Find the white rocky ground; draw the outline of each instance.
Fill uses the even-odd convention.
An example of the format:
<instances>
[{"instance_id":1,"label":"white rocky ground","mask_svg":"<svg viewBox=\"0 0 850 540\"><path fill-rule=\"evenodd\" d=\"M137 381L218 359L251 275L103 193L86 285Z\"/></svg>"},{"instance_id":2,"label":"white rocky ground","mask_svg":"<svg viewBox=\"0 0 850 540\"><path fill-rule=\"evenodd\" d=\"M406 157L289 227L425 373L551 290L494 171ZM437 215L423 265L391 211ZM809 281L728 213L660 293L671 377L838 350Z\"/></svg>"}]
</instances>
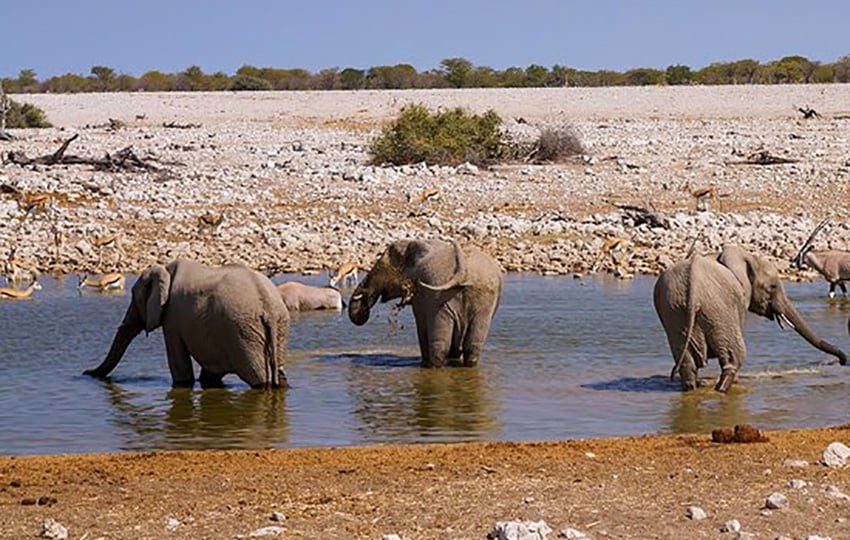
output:
<instances>
[{"instance_id":1,"label":"white rocky ground","mask_svg":"<svg viewBox=\"0 0 850 540\"><path fill-rule=\"evenodd\" d=\"M136 271L151 263L184 256L213 263L240 261L267 271L320 271L351 261L367 266L389 240L414 236L455 238L481 245L499 259L507 270L565 274L593 268L605 238L620 237L630 240L631 247L601 261L601 269L622 274L655 273L683 255L700 234L698 249L708 251L732 240L777 260L781 270L820 218L833 218L815 245L845 248L848 229L846 199L850 166L850 91L847 85L687 87L316 92L31 95L11 96L42 107L56 128L14 131L19 140L0 144L5 163L0 168L0 183L55 195L55 217L39 215L22 220L18 205L8 197L0 200L0 258L16 246L18 258L61 272L98 267L98 255L90 240L110 232L122 232L125 255L119 264L113 251L104 249L101 270ZM406 103L423 103L431 107L463 106L478 111L495 108L512 131L543 126L571 126L587 149L585 158L558 165L509 164L486 169L435 166L369 167L367 147L382 125ZM81 165L19 167L6 160L11 149L33 156L53 153L71 134L80 134L67 153L98 158L132 144L136 154L163 167L163 173L104 173ZM639 227L611 202L653 207L670 218L670 229ZM734 164L757 150L799 161L791 164L764 166ZM198 231L197 216L210 210L226 216L218 235ZM698 210L687 189L716 185L722 197ZM798 106L813 106L823 118L803 121ZM442 191L439 199L420 203L415 198L431 187ZM201 124L191 129L165 128L163 122ZM115 131L106 128L110 117L127 125ZM62 242L57 255L53 232L54 222Z\"/></svg>"}]
</instances>

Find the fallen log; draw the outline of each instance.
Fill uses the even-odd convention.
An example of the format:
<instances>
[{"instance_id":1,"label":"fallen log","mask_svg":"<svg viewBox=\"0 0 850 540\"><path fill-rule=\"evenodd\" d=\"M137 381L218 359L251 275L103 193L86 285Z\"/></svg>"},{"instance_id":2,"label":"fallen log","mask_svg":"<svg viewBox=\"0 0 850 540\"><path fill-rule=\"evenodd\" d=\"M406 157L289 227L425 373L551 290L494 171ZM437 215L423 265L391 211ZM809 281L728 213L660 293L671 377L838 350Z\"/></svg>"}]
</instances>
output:
<instances>
[{"instance_id":1,"label":"fallen log","mask_svg":"<svg viewBox=\"0 0 850 540\"><path fill-rule=\"evenodd\" d=\"M114 154L107 153L104 158L90 158L66 154L68 147L80 135L76 134L65 141L57 151L52 154L45 155L33 158L28 157L23 151L10 151L7 156L8 161L21 166L38 165L50 166L60 164L65 165L74 164L91 165L95 170L113 172L120 171L159 170L159 167L146 162L133 153L132 145L120 150Z\"/></svg>"},{"instance_id":2,"label":"fallen log","mask_svg":"<svg viewBox=\"0 0 850 540\"><path fill-rule=\"evenodd\" d=\"M190 123L184 124L177 123L175 120L170 122L164 122L163 125L164 128L183 129L187 129L200 128L201 124Z\"/></svg>"},{"instance_id":3,"label":"fallen log","mask_svg":"<svg viewBox=\"0 0 850 540\"><path fill-rule=\"evenodd\" d=\"M800 160L791 158L785 158L772 155L767 150L763 150L750 154L746 159L738 161L731 161L730 164L735 165L759 165L761 166L768 165L796 163Z\"/></svg>"},{"instance_id":4,"label":"fallen log","mask_svg":"<svg viewBox=\"0 0 850 540\"><path fill-rule=\"evenodd\" d=\"M653 209L629 204L611 203L615 207L623 211L624 215L632 220L635 227L639 226L643 224L647 224L652 228L660 228L669 229L669 219Z\"/></svg>"}]
</instances>

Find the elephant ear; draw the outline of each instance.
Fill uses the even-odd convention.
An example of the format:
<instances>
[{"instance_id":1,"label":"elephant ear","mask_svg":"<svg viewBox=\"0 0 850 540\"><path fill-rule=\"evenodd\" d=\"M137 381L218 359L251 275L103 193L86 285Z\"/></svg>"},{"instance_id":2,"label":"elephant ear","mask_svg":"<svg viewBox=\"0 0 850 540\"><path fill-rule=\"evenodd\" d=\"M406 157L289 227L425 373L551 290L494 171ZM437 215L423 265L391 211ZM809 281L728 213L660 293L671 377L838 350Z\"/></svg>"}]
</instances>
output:
<instances>
[{"instance_id":1,"label":"elephant ear","mask_svg":"<svg viewBox=\"0 0 850 540\"><path fill-rule=\"evenodd\" d=\"M742 248L736 245L725 246L717 258L718 262L729 269L742 286L746 295L748 305L752 295L752 287L758 271L758 262L755 256L747 252Z\"/></svg>"},{"instance_id":2,"label":"elephant ear","mask_svg":"<svg viewBox=\"0 0 850 540\"><path fill-rule=\"evenodd\" d=\"M168 300L170 288L171 275L162 265L153 265L145 270L140 276L133 288L133 299L137 306L137 310L144 320L145 331L149 332L160 326L161 322L162 310Z\"/></svg>"},{"instance_id":3,"label":"elephant ear","mask_svg":"<svg viewBox=\"0 0 850 540\"><path fill-rule=\"evenodd\" d=\"M443 291L458 287L464 287L468 285L467 280L467 269L466 258L461 248L457 242L453 240L452 244L455 258L455 271L452 277L446 283L438 285L434 285L426 283L420 280L419 285L427 289L435 291Z\"/></svg>"}]
</instances>

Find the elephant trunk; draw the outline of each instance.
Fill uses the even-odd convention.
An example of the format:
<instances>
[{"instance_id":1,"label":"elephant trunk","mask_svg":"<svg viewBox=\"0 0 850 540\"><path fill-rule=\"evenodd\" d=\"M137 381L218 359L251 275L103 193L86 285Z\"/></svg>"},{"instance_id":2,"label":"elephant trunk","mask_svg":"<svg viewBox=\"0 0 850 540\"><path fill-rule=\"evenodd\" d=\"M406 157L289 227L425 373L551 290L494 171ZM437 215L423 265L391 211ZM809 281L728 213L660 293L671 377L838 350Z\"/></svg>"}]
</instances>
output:
<instances>
[{"instance_id":1,"label":"elephant trunk","mask_svg":"<svg viewBox=\"0 0 850 540\"><path fill-rule=\"evenodd\" d=\"M348 313L350 321L358 326L364 325L369 319L371 307L377 302L377 295L371 295L365 291L362 285L356 288L349 301L348 306Z\"/></svg>"},{"instance_id":2,"label":"elephant trunk","mask_svg":"<svg viewBox=\"0 0 850 540\"><path fill-rule=\"evenodd\" d=\"M84 371L84 374L98 378L105 378L117 366L130 343L145 328L136 314L133 304L131 305L124 320L117 330L114 337L109 351L105 359L98 367Z\"/></svg>"},{"instance_id":3,"label":"elephant trunk","mask_svg":"<svg viewBox=\"0 0 850 540\"><path fill-rule=\"evenodd\" d=\"M846 356L840 349L828 342L818 337L787 299L783 298L777 304L775 311L775 316L781 320L783 319L793 327L796 332L814 347L826 353L834 356L838 358L841 365L845 364L847 360Z\"/></svg>"}]
</instances>

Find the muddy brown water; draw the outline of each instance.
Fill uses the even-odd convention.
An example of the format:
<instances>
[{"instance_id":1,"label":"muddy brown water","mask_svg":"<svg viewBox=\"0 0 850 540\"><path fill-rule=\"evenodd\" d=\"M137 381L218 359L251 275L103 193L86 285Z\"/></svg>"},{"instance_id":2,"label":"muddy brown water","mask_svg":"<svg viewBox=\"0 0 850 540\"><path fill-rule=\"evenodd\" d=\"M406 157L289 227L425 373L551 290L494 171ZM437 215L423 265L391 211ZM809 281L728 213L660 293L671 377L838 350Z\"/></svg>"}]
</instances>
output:
<instances>
[{"instance_id":1,"label":"muddy brown water","mask_svg":"<svg viewBox=\"0 0 850 540\"><path fill-rule=\"evenodd\" d=\"M508 274L502 302L478 368L419 369L414 323L409 309L397 313L387 305L378 306L365 327L354 327L344 313L322 312L294 316L287 371L293 388L276 392L253 391L232 375L223 390L172 389L160 331L136 339L107 383L80 374L101 361L128 302L128 294L77 294L74 279L44 279L33 301L0 302L0 454L41 454L135 450L280 447L492 440L542 440L705 431L746 421L764 429L818 426L847 422L850 370L770 321L749 315L746 328L748 355L737 384L727 396L706 388L685 395L667 376L673 362L651 301L652 276L623 282L601 277L583 279ZM827 300L825 283L786 283L790 298L820 336L850 351L846 327L850 303ZM279 276L274 280L295 279L319 285L320 276ZM715 360L701 374L712 383L719 371Z\"/></svg>"}]
</instances>

